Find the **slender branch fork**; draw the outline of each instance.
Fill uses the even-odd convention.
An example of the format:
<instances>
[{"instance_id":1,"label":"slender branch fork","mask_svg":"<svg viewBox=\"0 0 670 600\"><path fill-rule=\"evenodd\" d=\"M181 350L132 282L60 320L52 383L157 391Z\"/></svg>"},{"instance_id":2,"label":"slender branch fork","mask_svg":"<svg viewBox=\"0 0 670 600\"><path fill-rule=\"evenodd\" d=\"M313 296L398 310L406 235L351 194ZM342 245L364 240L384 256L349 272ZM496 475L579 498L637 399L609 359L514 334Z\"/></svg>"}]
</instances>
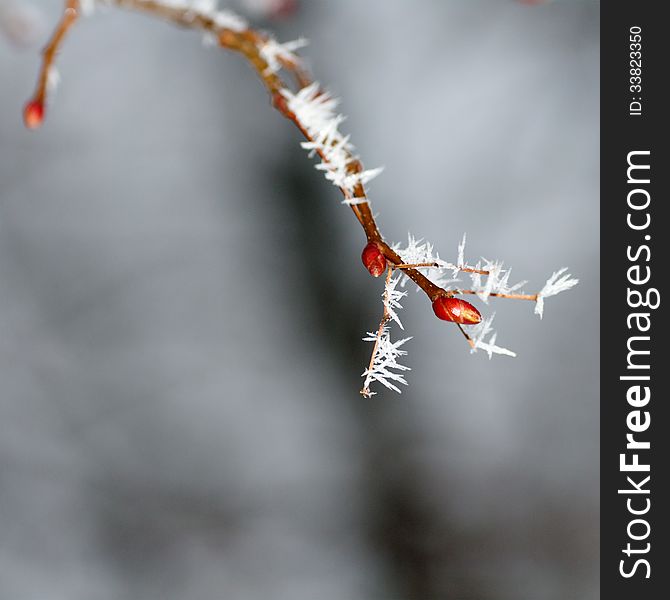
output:
<instances>
[{"instance_id":1,"label":"slender branch fork","mask_svg":"<svg viewBox=\"0 0 670 600\"><path fill-rule=\"evenodd\" d=\"M514 293L519 286L493 289L489 286L483 296L482 289L446 289L433 282L419 270L441 268L470 274L474 279L484 275L494 284L499 273L463 264L462 253L465 237L459 249L459 265L434 262L429 252L428 262L405 262L398 252L385 241L374 217L364 185L366 173L360 160L353 154L345 139L329 139L313 129L289 100L298 97L301 91L311 93L311 102L330 101L328 94L315 83L296 55L287 51L275 52L269 57L267 50L269 46L280 47L269 35L250 28L236 17L218 12L209 12L171 0L105 0L105 4L159 18L184 28L199 30L222 48L242 55L253 69L270 96L273 107L296 126L306 140L305 145L321 158L322 163L318 168L340 170L350 184L337 185L364 231L368 243L376 246L387 263L387 271L383 314L376 337L368 371L372 370L388 322L396 317L389 307L391 276L396 269L416 284L432 303L454 302L457 295L475 294L485 299L490 297L536 301L536 313L542 316L543 298L574 286L578 281L565 276L557 279L565 270L557 271L539 294ZM93 4L93 0L64 0L63 13L42 53L42 61L34 94L24 110L24 119L29 129L39 126L43 119L56 58L69 32L86 8ZM489 343L471 338L461 325L473 322L442 316L438 317L456 323L472 349L483 348L488 352L515 354L494 345L495 335ZM280 67L292 77L295 93L279 74ZM365 396L372 395L368 386L360 392ZM484 332L489 332L490 320L483 327ZM391 368L404 368L394 364Z\"/></svg>"}]
</instances>

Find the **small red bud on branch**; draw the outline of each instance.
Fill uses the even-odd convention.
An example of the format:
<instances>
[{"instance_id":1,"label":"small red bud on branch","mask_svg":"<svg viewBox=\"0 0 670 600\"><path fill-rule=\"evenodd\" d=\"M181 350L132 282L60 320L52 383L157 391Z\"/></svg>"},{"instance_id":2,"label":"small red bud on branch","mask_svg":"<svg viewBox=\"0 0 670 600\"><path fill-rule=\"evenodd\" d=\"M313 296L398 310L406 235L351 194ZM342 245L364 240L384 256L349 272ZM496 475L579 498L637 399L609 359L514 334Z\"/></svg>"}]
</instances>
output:
<instances>
[{"instance_id":1,"label":"small red bud on branch","mask_svg":"<svg viewBox=\"0 0 670 600\"><path fill-rule=\"evenodd\" d=\"M24 105L23 117L25 126L29 129L33 130L38 128L42 125L44 118L44 104L36 100L31 100Z\"/></svg>"},{"instance_id":2,"label":"small red bud on branch","mask_svg":"<svg viewBox=\"0 0 670 600\"><path fill-rule=\"evenodd\" d=\"M451 322L467 325L474 325L480 323L482 318L480 313L473 305L466 301L458 298L446 296L441 296L433 301L432 306L436 316L440 319Z\"/></svg>"},{"instance_id":3,"label":"small red bud on branch","mask_svg":"<svg viewBox=\"0 0 670 600\"><path fill-rule=\"evenodd\" d=\"M365 247L361 256L363 264L373 277L380 277L386 270L387 266L387 262L382 250L377 242L369 242Z\"/></svg>"}]
</instances>

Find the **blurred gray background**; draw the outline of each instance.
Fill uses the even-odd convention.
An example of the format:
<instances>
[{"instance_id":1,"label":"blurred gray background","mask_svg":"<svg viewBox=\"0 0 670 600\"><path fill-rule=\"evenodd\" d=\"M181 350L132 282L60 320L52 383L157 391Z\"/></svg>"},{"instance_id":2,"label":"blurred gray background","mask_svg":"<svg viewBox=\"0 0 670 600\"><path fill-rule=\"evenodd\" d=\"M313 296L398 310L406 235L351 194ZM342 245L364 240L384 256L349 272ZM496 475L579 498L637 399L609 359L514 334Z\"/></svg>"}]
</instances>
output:
<instances>
[{"instance_id":1,"label":"blurred gray background","mask_svg":"<svg viewBox=\"0 0 670 600\"><path fill-rule=\"evenodd\" d=\"M303 34L312 41L305 53L317 77L344 100L345 125L367 166L387 166L370 190L386 238L402 242L409 231L434 243L444 258L453 259L463 231L468 233L467 257L503 258L536 291L556 268L568 265L581 282L575 290L548 300L543 322L522 302L493 303L500 343L519 352L517 359L471 355L456 329L436 320L424 295L412 293L404 301L410 386L401 394L381 393L368 401L357 395L370 347L359 339L379 322L381 281L371 279L359 262L364 237L353 216L299 148L299 133L273 111L254 74L239 57L203 47L198 35L133 14L105 10L75 28L58 63L63 80L40 133L28 133L21 124L21 107L33 89L39 48L20 49L0 36L0 600L256 600L577 600L598 598L598 376L599 4L565 0L538 6L512 1L374 1L302 2L294 15L279 21L260 15L253 22L287 40ZM51 25L61 2L35 1Z\"/></svg>"}]
</instances>

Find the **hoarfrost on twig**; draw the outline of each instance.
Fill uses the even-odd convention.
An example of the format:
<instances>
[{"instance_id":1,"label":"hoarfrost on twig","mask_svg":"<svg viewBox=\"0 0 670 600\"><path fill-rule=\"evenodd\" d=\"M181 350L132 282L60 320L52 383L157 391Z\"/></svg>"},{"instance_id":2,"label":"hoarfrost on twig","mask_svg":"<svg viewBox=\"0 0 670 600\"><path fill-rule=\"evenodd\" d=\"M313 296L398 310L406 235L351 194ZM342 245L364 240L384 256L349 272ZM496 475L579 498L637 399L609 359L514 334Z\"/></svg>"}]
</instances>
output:
<instances>
[{"instance_id":1,"label":"hoarfrost on twig","mask_svg":"<svg viewBox=\"0 0 670 600\"><path fill-rule=\"evenodd\" d=\"M397 362L398 358L407 354L405 350L399 348L412 338L409 337L393 342L390 338L389 327L383 326L380 335L369 332L363 340L377 344L376 350L371 368L365 370L362 375L365 379L363 388L369 396L377 394L370 390L370 385L375 381L394 391L401 393L395 382L407 386L407 382L402 374L394 371L408 371L410 368Z\"/></svg>"},{"instance_id":2,"label":"hoarfrost on twig","mask_svg":"<svg viewBox=\"0 0 670 600\"><path fill-rule=\"evenodd\" d=\"M512 271L511 268L504 268L504 263L500 261L483 258L475 264L475 270L482 271L487 271L489 275L485 275L475 272L471 273L471 288L482 301L487 303L491 294L504 295L518 293L522 293L521 288L528 283L526 280L521 281L514 284L509 284L509 279Z\"/></svg>"},{"instance_id":3,"label":"hoarfrost on twig","mask_svg":"<svg viewBox=\"0 0 670 600\"><path fill-rule=\"evenodd\" d=\"M458 246L458 251L457 262L456 264L461 266L465 265L464 251L466 242L466 234L464 231L463 237L461 241Z\"/></svg>"},{"instance_id":4,"label":"hoarfrost on twig","mask_svg":"<svg viewBox=\"0 0 670 600\"><path fill-rule=\"evenodd\" d=\"M455 283L459 281L456 277L459 271L459 267L440 259L439 254L435 252L432 244L421 238L417 238L408 232L408 238L407 245L403 247L399 244L393 245L393 250L399 254L405 263L410 264L434 264L434 267L420 267L416 269L421 271L435 284L445 289L452 289L451 284ZM403 287L411 280L405 275L403 275L400 285Z\"/></svg>"},{"instance_id":5,"label":"hoarfrost on twig","mask_svg":"<svg viewBox=\"0 0 670 600\"><path fill-rule=\"evenodd\" d=\"M274 38L269 38L260 49L260 55L268 64L267 73L275 73L279 71L284 63L298 64L300 60L298 56L294 54L294 51L306 46L309 42L304 38L300 38L292 41L281 43L277 42Z\"/></svg>"},{"instance_id":6,"label":"hoarfrost on twig","mask_svg":"<svg viewBox=\"0 0 670 600\"><path fill-rule=\"evenodd\" d=\"M573 277L567 272L567 268L562 268L552 274L538 294L534 312L542 318L544 307L544 298L553 296L563 291L569 290L577 284L579 280Z\"/></svg>"},{"instance_id":7,"label":"hoarfrost on twig","mask_svg":"<svg viewBox=\"0 0 670 600\"><path fill-rule=\"evenodd\" d=\"M340 101L320 89L318 82L314 82L295 93L283 88L282 93L286 99L289 110L293 112L301 125L309 134L311 141L301 143L302 147L310 151L310 155L318 151L323 160L314 167L324 172L326 179L345 191L346 201L352 204L368 201L366 198L356 199L354 189L358 184L365 184L382 172L383 168L370 169L357 173L350 173L347 166L356 158L353 153L354 147L349 141L349 136L343 136L339 129L340 124L346 119L343 114L335 113Z\"/></svg>"}]
</instances>

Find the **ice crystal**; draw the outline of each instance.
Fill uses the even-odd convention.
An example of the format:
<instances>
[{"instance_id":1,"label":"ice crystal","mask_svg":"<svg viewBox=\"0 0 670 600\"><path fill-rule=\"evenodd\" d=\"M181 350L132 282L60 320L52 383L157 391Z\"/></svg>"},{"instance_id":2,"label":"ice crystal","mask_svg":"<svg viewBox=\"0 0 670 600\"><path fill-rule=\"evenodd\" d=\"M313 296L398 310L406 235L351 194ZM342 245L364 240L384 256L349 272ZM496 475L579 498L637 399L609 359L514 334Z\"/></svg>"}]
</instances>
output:
<instances>
[{"instance_id":1,"label":"ice crystal","mask_svg":"<svg viewBox=\"0 0 670 600\"><path fill-rule=\"evenodd\" d=\"M229 10L223 10L221 9L216 11L212 18L215 24L218 28L227 29L238 32L246 30L248 27L248 23L243 18Z\"/></svg>"},{"instance_id":2,"label":"ice crystal","mask_svg":"<svg viewBox=\"0 0 670 600\"><path fill-rule=\"evenodd\" d=\"M464 233L461 241L458 246L458 248L457 265L461 266L465 265L464 251L466 242L466 233Z\"/></svg>"},{"instance_id":3,"label":"ice crystal","mask_svg":"<svg viewBox=\"0 0 670 600\"><path fill-rule=\"evenodd\" d=\"M406 296L408 292L397 290L396 288L402 276L397 276L397 277L389 279L382 294L384 303L384 306L389 318L396 322L400 328L404 330L404 328L397 313L397 309L402 309L402 305L399 303L400 299Z\"/></svg>"},{"instance_id":4,"label":"ice crystal","mask_svg":"<svg viewBox=\"0 0 670 600\"><path fill-rule=\"evenodd\" d=\"M479 349L484 350L488 355L490 360L494 354L498 354L516 357L516 353L508 349L495 344L497 336L492 327L495 314L495 313L470 329L470 336L474 345L471 352L475 352ZM488 336L490 336L488 340L484 339Z\"/></svg>"},{"instance_id":5,"label":"ice crystal","mask_svg":"<svg viewBox=\"0 0 670 600\"><path fill-rule=\"evenodd\" d=\"M473 267L477 270L487 271L489 275L483 275L479 273L471 273L472 284L471 288L483 302L487 303L491 294L503 294L522 293L521 288L528 282L525 280L510 285L509 280L511 273L511 268L504 268L504 262L495 260L493 261L483 258Z\"/></svg>"},{"instance_id":6,"label":"ice crystal","mask_svg":"<svg viewBox=\"0 0 670 600\"><path fill-rule=\"evenodd\" d=\"M399 244L393 245L393 249L399 254L405 263L410 264L419 264L428 263L436 265L435 267L421 267L417 269L422 272L435 284L445 289L453 289L452 284L460 281L456 276L459 271L459 266L448 262L441 259L431 243L415 237L409 232L407 246L403 247ZM404 274L400 286L404 286L411 280Z\"/></svg>"},{"instance_id":7,"label":"ice crystal","mask_svg":"<svg viewBox=\"0 0 670 600\"><path fill-rule=\"evenodd\" d=\"M473 269L479 271L488 271L488 276L480 273L469 273L472 281L471 289L475 292L480 299L486 302L492 293L501 294L517 293L527 282L523 281L513 284L508 283L512 269L504 269L502 261L491 261L483 258L474 265L468 265L464 258L466 238L466 233L458 245L458 252L456 264L449 263L441 259L430 243L408 234L408 245L403 248L398 245L393 247L406 263L435 263L435 267L421 268L429 279L437 285L445 289L453 289L452 284L460 281L456 276L464 269ZM408 278L404 278L403 285L407 282ZM448 271L452 271L449 277Z\"/></svg>"},{"instance_id":8,"label":"ice crystal","mask_svg":"<svg viewBox=\"0 0 670 600\"><path fill-rule=\"evenodd\" d=\"M412 369L397 362L398 358L407 354L405 350L399 348L412 338L410 337L393 342L390 337L389 328L384 326L379 336L375 333L368 332L367 337L363 338L363 341L378 343L371 368L365 370L361 376L365 377L364 386L367 395L373 395L377 393L370 390L370 386L373 382L377 382L394 391L402 393L396 384L408 385L402 373Z\"/></svg>"},{"instance_id":9,"label":"ice crystal","mask_svg":"<svg viewBox=\"0 0 670 600\"><path fill-rule=\"evenodd\" d=\"M376 381L400 394L399 388L390 381L407 385L403 375L395 371L405 371L411 369L398 363L398 358L407 354L406 350L400 350L400 346L410 339L409 337L395 342L391 341L388 323L393 320L400 328L405 330L397 312L402 306L399 301L408 294L396 288L402 276L387 278L383 294L384 315L377 334L369 332L363 340L374 342L372 361L372 366L365 371L362 375L365 379L362 393L367 397L376 394L370 390L370 385Z\"/></svg>"},{"instance_id":10,"label":"ice crystal","mask_svg":"<svg viewBox=\"0 0 670 600\"><path fill-rule=\"evenodd\" d=\"M304 38L300 38L295 40L283 43L279 43L274 38L269 38L260 49L260 53L262 57L268 64L267 73L277 73L285 62L296 64L300 62L299 57L293 52L307 45L308 41Z\"/></svg>"},{"instance_id":11,"label":"ice crystal","mask_svg":"<svg viewBox=\"0 0 670 600\"><path fill-rule=\"evenodd\" d=\"M562 268L552 274L538 294L534 312L542 318L544 307L544 298L553 296L563 291L569 290L576 285L580 280L571 278L571 274L567 273L567 268Z\"/></svg>"}]
</instances>

